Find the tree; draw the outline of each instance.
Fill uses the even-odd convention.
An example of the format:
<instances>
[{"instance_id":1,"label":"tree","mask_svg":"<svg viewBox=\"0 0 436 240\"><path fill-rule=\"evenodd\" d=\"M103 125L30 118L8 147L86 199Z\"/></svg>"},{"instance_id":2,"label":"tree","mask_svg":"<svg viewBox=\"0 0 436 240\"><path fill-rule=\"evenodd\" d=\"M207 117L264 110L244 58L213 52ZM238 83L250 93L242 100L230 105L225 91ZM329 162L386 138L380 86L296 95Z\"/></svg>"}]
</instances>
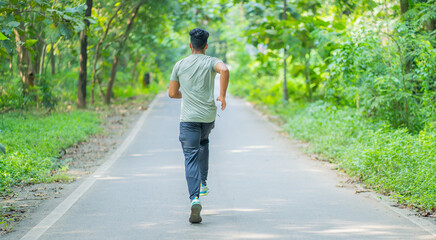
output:
<instances>
[{"instance_id":1,"label":"tree","mask_svg":"<svg viewBox=\"0 0 436 240\"><path fill-rule=\"evenodd\" d=\"M100 51L101 47L107 36L113 21L118 14L119 11L124 7L124 3L120 3L118 7L109 19L105 26L103 35L97 44L96 47L94 55L93 67L92 72L91 93L91 104L94 104L95 100L94 93L95 85L97 81L97 64L98 60L100 57Z\"/></svg>"},{"instance_id":2,"label":"tree","mask_svg":"<svg viewBox=\"0 0 436 240\"><path fill-rule=\"evenodd\" d=\"M34 86L36 79L42 72L47 45L45 41L46 34L52 43L63 37L67 39L72 37L74 32L81 31L84 26L80 14L84 12L85 6L80 5L73 8L57 9L55 4L47 0L32 0L27 2L19 1L8 1L10 3L0 2L0 28L2 31L0 36L2 53L11 55L15 49L17 56L17 63L22 85L22 95L28 95L30 87Z\"/></svg>"},{"instance_id":3,"label":"tree","mask_svg":"<svg viewBox=\"0 0 436 240\"><path fill-rule=\"evenodd\" d=\"M32 46L35 42L33 41L28 41L27 37L23 29L25 29L23 20L21 21L17 27L13 29L15 37L17 57L18 67L22 84L22 94L27 96L30 87L34 87L34 77L35 75L33 67L32 58L30 53L28 47ZM27 45L22 43L28 43Z\"/></svg>"},{"instance_id":4,"label":"tree","mask_svg":"<svg viewBox=\"0 0 436 240\"><path fill-rule=\"evenodd\" d=\"M288 92L286 74L287 76L287 60L286 62L287 56L287 47L285 42L283 49L283 56L284 54L283 61L283 66L284 70L283 77L284 75L283 88L283 97L284 101L288 101ZM287 10L286 0L283 0L283 21L286 21L287 17L287 13L286 8Z\"/></svg>"},{"instance_id":5,"label":"tree","mask_svg":"<svg viewBox=\"0 0 436 240\"><path fill-rule=\"evenodd\" d=\"M126 29L122 36L121 40L120 40L118 48L115 53L114 55L111 72L110 78L108 82L108 85L105 97L105 102L108 106L109 105L111 100L112 92L113 85L116 77L118 64L119 64L119 59L126 42L129 34L132 29L134 21L138 13L139 9L144 3L144 2L140 1L133 10L133 12L127 23Z\"/></svg>"},{"instance_id":6,"label":"tree","mask_svg":"<svg viewBox=\"0 0 436 240\"><path fill-rule=\"evenodd\" d=\"M326 35L333 31L330 23L322 19L322 15L318 9L321 4L320 0L305 1L302 0L293 2L291 6L287 5L285 0L280 4L277 2L261 3L254 3L248 4L249 9L246 16L251 20L249 28L245 33L251 43L256 46L260 43L266 45L269 50L274 51L282 49L285 56L283 68L286 73L286 60L291 56L292 64L292 68L291 72L294 76L303 75L305 79L307 97L311 102L313 99L313 90L317 88L321 81L321 77L313 70L316 68L325 68L325 63L319 60L327 57L329 53L327 46L329 44ZM285 74L283 88L283 95L286 101L288 92ZM343 25L334 22L332 25L344 28ZM320 57L320 53L327 56Z\"/></svg>"},{"instance_id":7,"label":"tree","mask_svg":"<svg viewBox=\"0 0 436 240\"><path fill-rule=\"evenodd\" d=\"M86 32L89 26L90 22L86 18L91 16L93 1L91 0L86 0L86 5L87 7L85 13L85 17L84 21L86 26L85 29L81 31L80 36L80 43L81 47L80 54L80 61L79 66L80 64L79 75L78 83L77 100L77 104L78 108L86 108L86 97L87 75L87 68L88 52L87 54L88 48L88 38Z\"/></svg>"},{"instance_id":8,"label":"tree","mask_svg":"<svg viewBox=\"0 0 436 240\"><path fill-rule=\"evenodd\" d=\"M405 14L409 9L409 0L400 0L400 4L401 14Z\"/></svg>"}]
</instances>

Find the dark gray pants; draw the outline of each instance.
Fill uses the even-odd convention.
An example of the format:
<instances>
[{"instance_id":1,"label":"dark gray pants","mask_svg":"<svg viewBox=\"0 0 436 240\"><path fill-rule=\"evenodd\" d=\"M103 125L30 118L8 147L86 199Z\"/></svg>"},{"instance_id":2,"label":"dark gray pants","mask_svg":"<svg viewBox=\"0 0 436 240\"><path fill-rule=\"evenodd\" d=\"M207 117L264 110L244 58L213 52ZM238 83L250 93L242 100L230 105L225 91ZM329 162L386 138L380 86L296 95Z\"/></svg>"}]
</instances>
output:
<instances>
[{"instance_id":1,"label":"dark gray pants","mask_svg":"<svg viewBox=\"0 0 436 240\"><path fill-rule=\"evenodd\" d=\"M180 133L179 137L183 150L185 158L185 173L191 200L199 196L200 190L200 183L207 180L209 161L209 135L214 126L214 122L209 123L189 122L180 122Z\"/></svg>"}]
</instances>

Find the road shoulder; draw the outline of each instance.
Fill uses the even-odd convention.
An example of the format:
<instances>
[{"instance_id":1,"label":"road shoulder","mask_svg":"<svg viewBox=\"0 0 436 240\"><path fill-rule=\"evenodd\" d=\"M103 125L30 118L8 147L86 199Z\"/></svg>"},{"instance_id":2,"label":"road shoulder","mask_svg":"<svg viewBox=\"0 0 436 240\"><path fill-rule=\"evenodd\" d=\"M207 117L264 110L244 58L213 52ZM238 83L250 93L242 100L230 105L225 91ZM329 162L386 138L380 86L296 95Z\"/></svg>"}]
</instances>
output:
<instances>
[{"instance_id":1,"label":"road shoulder","mask_svg":"<svg viewBox=\"0 0 436 240\"><path fill-rule=\"evenodd\" d=\"M3 206L2 214L10 220L0 226L0 236L7 237L17 232L26 232L30 226L34 226L67 197L85 180L114 153L120 144L124 141L134 124L148 107L151 100L135 99L120 105L112 106L110 110L105 110L105 119L102 125L104 131L100 134L89 137L86 141L80 142L66 149L60 161L68 162L68 169L64 174L70 178L63 182L45 183L17 186L13 188L13 194L0 198L0 206Z\"/></svg>"}]
</instances>

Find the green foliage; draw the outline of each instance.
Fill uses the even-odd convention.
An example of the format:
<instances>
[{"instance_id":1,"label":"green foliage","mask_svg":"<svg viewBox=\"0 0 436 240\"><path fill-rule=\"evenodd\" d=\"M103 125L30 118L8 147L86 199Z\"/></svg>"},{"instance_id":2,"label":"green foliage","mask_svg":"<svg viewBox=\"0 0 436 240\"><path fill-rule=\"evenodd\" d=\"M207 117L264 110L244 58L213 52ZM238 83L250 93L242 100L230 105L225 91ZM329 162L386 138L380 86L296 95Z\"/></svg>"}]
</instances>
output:
<instances>
[{"instance_id":1,"label":"green foliage","mask_svg":"<svg viewBox=\"0 0 436 240\"><path fill-rule=\"evenodd\" d=\"M22 96L22 87L21 83L19 79L15 79L8 84L4 86L0 86L0 109L9 109L7 110L16 109L31 109L29 108L40 106L50 110L53 110L56 106L59 100L58 89L54 89L54 82L52 78L46 79L41 79L40 84L33 87L30 92L27 96Z\"/></svg>"},{"instance_id":2,"label":"green foliage","mask_svg":"<svg viewBox=\"0 0 436 240\"><path fill-rule=\"evenodd\" d=\"M21 95L20 87L21 85L18 79L14 79L11 81L9 81L9 84L2 84L0 87L0 109L17 108L22 108L25 104L27 99L23 98Z\"/></svg>"},{"instance_id":3,"label":"green foliage","mask_svg":"<svg viewBox=\"0 0 436 240\"><path fill-rule=\"evenodd\" d=\"M31 47L39 40L35 39L43 33L47 34L53 43L57 41L62 35L68 39L73 36L73 31L78 32L84 29L85 25L81 17L86 9L86 5L83 4L72 8L58 9L53 9L54 5L51 1L43 0L33 1L23 2L12 1L7 4L0 4L0 27L1 31L0 40L2 44L0 46L0 55L6 56L14 51L15 39L13 32L15 29L22 34L27 35L31 39L27 39L25 43L16 43L18 44L22 44L31 50L33 50ZM39 32L40 28L45 29L45 31Z\"/></svg>"},{"instance_id":4,"label":"green foliage","mask_svg":"<svg viewBox=\"0 0 436 240\"><path fill-rule=\"evenodd\" d=\"M388 126L376 130L372 130L364 132L355 145L350 147L340 156L343 160L342 166L346 169L350 170L351 174L357 176L369 185L380 191L387 192L399 199L401 203L418 206L422 208L430 210L436 208L436 176L436 168L434 167L436 163L436 122L427 125L418 135L411 134L405 129L400 129L394 130Z\"/></svg>"},{"instance_id":5,"label":"green foliage","mask_svg":"<svg viewBox=\"0 0 436 240\"><path fill-rule=\"evenodd\" d=\"M0 1L0 112L7 112L14 109L31 110L44 107L52 111L76 103L80 43L78 32L84 30L88 37L88 60L96 59L95 77L90 67L92 61L88 61L88 79L96 77L95 89L97 102L105 94L116 54L118 70L113 92L115 99L129 99L139 95L152 95L167 87L168 77L175 62L190 53L188 31L196 26L210 31L208 54L221 58L231 67L231 92L251 101L269 106L270 110L283 117L294 136L310 142L315 152L334 158L352 174L381 190L395 194L401 201L429 208L434 207L430 199L434 197L434 147L434 123L436 119L436 77L435 0L423 1L409 1L409 10L402 15L399 2L364 0L304 0L286 1L286 8L281 0L269 1L262 0L156 1L128 0L93 1L92 18L84 18L85 5L78 1L50 0ZM7 174L0 175L0 180L8 186L18 182L47 181L47 169L61 169L66 164L55 161L56 151L48 153L48 149L60 149L59 141L37 150L20 146L34 146L33 139L44 142L34 129L17 115L6 114L7 128L12 128L12 118L30 135L26 137L14 128L17 136L5 137L3 126L0 142L8 148L8 154L0 156L0 169L9 169ZM21 79L27 66L31 66L35 86L30 88ZM126 34L127 23L139 1L144 4L140 9L130 32ZM284 74L286 78L290 105L282 99ZM144 88L141 81L145 74L152 74L152 84ZM17 49L29 51L30 58L17 59ZM69 143L82 139L92 131L84 130L83 135L74 137ZM47 123L38 124L38 118L28 117L42 130ZM427 188L419 187L417 179L428 184ZM85 29L85 20L91 22L90 27ZM91 92L92 86L88 83L87 92ZM83 127L94 124L77 123ZM48 121L49 117L43 117L40 121ZM107 32L107 39L100 39ZM126 38L128 44L120 44ZM55 71L51 76L47 69ZM100 53L96 54L98 44Z\"/></svg>"},{"instance_id":6,"label":"green foliage","mask_svg":"<svg viewBox=\"0 0 436 240\"><path fill-rule=\"evenodd\" d=\"M272 1L264 4L256 3L250 3L246 4L246 16L250 23L248 25L244 34L249 42L255 46L260 44L264 45L267 50L257 55L259 59L266 58L270 61L277 61L277 56L280 50L286 49L287 56L286 60L292 63L290 70L293 78L304 77L307 98L311 101L313 100L313 93L325 78L326 61L334 47L334 38L342 34L345 28L343 19L337 17L332 20L327 20L328 18L319 13L328 11L331 7L328 6L323 9L318 8L323 2L316 0L314 1L294 1L289 3L286 7L286 20L283 16L284 9L283 2L279 1ZM270 59L269 56L275 56Z\"/></svg>"},{"instance_id":7,"label":"green foliage","mask_svg":"<svg viewBox=\"0 0 436 240\"><path fill-rule=\"evenodd\" d=\"M118 88L114 88L114 95L118 98L131 98L137 96L145 96L149 95L153 96L165 89L162 85L163 84L156 83L152 83L147 87L137 87L130 85Z\"/></svg>"},{"instance_id":8,"label":"green foliage","mask_svg":"<svg viewBox=\"0 0 436 240\"><path fill-rule=\"evenodd\" d=\"M46 116L29 114L23 115L16 113L2 114L0 121L0 140L7 148L7 154L0 156L0 194L8 189L11 185L19 183L27 183L44 182L49 178L52 170L59 167L56 163L58 155L60 149L68 147L76 142L85 140L88 135L96 133L100 131L100 121L97 115L93 113L75 111L68 113L57 113Z\"/></svg>"},{"instance_id":9,"label":"green foliage","mask_svg":"<svg viewBox=\"0 0 436 240\"><path fill-rule=\"evenodd\" d=\"M435 170L436 158L436 82L435 1L409 1L409 11L401 16L399 3L392 2L343 0L333 1L288 1L287 21L279 16L283 14L282 1L235 1L244 3L245 17L248 22L241 39L235 45L237 50L233 53L231 90L233 94L244 97L250 101L266 106L270 114L277 115L285 122L284 126L292 136L310 143L309 150L335 162L349 173L378 191L392 195L402 203L434 211L436 207L436 174ZM280 102L282 60L280 51L286 45L288 50L288 75L289 103ZM304 96L308 90L313 90L315 103L309 103Z\"/></svg>"},{"instance_id":10,"label":"green foliage","mask_svg":"<svg viewBox=\"0 0 436 240\"><path fill-rule=\"evenodd\" d=\"M408 23L398 25L396 29L397 35L392 35L378 31L363 29L351 36L344 38L343 42L334 53L329 67L330 75L325 87L326 97L336 104L363 107L368 115L381 119L387 120L395 127L406 127L413 131L422 130L426 123L435 119L436 113L435 103L436 97L436 58L435 60L436 49L432 47L430 35L418 33L409 27ZM408 58L413 68L408 74L406 68L406 62ZM412 46L414 50L406 50Z\"/></svg>"},{"instance_id":11,"label":"green foliage","mask_svg":"<svg viewBox=\"0 0 436 240\"><path fill-rule=\"evenodd\" d=\"M391 195L404 204L419 206L424 209L430 210L436 207L435 199L436 195L436 167L436 122L430 123L418 135L410 133L405 129L394 129L385 123L369 121L361 110L350 108L339 109L331 104L321 101L302 107L295 105L285 107L271 106L270 110L284 118L286 122L285 127L294 138L301 139L310 143L310 151L318 154L337 163L351 175L356 177L369 186L378 191Z\"/></svg>"}]
</instances>

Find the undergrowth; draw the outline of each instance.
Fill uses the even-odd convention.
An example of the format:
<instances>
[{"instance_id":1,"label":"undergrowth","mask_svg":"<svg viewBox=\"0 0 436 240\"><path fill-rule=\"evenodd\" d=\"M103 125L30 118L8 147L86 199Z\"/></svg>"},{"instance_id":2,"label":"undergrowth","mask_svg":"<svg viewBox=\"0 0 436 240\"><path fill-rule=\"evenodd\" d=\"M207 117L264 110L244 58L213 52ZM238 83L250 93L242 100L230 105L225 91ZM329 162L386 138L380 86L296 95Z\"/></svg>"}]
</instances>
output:
<instances>
[{"instance_id":1,"label":"undergrowth","mask_svg":"<svg viewBox=\"0 0 436 240\"><path fill-rule=\"evenodd\" d=\"M0 143L6 146L6 154L0 154L0 194L5 194L11 186L17 184L36 183L38 182L55 181L51 171L57 167L59 152L62 148L66 148L75 143L85 140L88 135L95 134L102 130L100 126L101 121L96 113L81 111L74 111L70 112L62 112L45 115L41 113L10 113L2 114L0 118Z\"/></svg>"},{"instance_id":2,"label":"undergrowth","mask_svg":"<svg viewBox=\"0 0 436 240\"><path fill-rule=\"evenodd\" d=\"M320 101L303 107L294 105L280 105L268 106L271 113L280 115L287 123L283 126L295 138L309 142L311 151L335 162L350 175L357 178L368 186L380 192L393 196L401 203L416 206L422 209L432 211L436 210L436 122L427 124L425 129L416 134L411 133L405 128L396 129L382 121L376 121L366 117L363 111L353 108L338 108L331 104Z\"/></svg>"}]
</instances>

